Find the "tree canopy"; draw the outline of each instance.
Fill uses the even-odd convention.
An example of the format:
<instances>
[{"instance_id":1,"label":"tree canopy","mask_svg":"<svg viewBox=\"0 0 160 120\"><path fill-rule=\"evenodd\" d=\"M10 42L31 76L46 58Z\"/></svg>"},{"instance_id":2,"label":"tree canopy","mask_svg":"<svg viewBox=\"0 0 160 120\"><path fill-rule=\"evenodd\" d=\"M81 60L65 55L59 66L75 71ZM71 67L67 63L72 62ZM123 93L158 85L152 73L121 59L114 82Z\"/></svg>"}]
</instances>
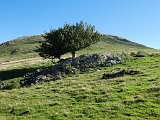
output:
<instances>
[{"instance_id":1,"label":"tree canopy","mask_svg":"<svg viewBox=\"0 0 160 120\"><path fill-rule=\"evenodd\" d=\"M48 58L56 58L60 59L62 54L68 53L72 53L72 57L76 57L75 56L76 51L80 50L89 46L99 41L100 35L95 29L95 27L89 24L89 26L86 22L85 24L82 20L81 22L72 25L68 24L64 24L64 26L57 29L53 29L43 35L43 36L45 39L45 40L40 46L38 49L39 54L41 57Z\"/></svg>"}]
</instances>

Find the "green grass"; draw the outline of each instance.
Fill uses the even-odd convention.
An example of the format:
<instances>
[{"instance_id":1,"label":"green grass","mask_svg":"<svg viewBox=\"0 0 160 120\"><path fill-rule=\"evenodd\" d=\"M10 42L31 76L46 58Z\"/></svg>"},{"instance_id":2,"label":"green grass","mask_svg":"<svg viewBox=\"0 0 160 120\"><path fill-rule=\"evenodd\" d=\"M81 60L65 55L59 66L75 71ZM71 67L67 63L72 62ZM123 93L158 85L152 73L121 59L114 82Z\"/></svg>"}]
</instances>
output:
<instances>
[{"instance_id":1,"label":"green grass","mask_svg":"<svg viewBox=\"0 0 160 120\"><path fill-rule=\"evenodd\" d=\"M124 63L120 65L116 65L112 67L108 67L90 70L88 73L78 74L71 77L67 77L61 80L51 82L37 85L28 88L24 88L8 90L1 90L0 93L0 119L14 120L21 119L27 120L29 119L33 120L40 119L44 120L49 119L62 120L66 119L89 120L106 120L110 119L119 120L125 119L126 120L144 120L148 119L153 120L158 120L160 117L160 77L160 57L145 57L143 58L139 58L131 59ZM107 80L101 79L103 73L109 73L112 71L117 71L121 69L133 69L138 70L142 72L141 74L133 75L126 75L123 77L116 78Z\"/></svg>"},{"instance_id":2,"label":"green grass","mask_svg":"<svg viewBox=\"0 0 160 120\"><path fill-rule=\"evenodd\" d=\"M0 62L10 61L23 59L28 58L33 58L38 56L38 54L33 50L35 50L37 46L39 46L42 41L44 41L43 37L40 35L36 35L38 36L29 36L21 37L11 41L5 42L7 43L0 44Z\"/></svg>"},{"instance_id":3,"label":"green grass","mask_svg":"<svg viewBox=\"0 0 160 120\"><path fill-rule=\"evenodd\" d=\"M60 80L54 81L48 83L38 84L30 87L20 88L19 81L23 79L23 75L27 72L29 72L38 68L42 68L50 66L51 62L41 60L38 56L38 54L34 52L35 48L43 41L41 36L32 36L28 37L23 37L9 42L9 45L0 45L0 79L8 84L6 90L0 90L0 120L64 120L111 120L109 119L118 120L147 120L145 119L154 120L159 120L160 116L160 57L152 57L134 58L126 59L125 63L108 67L104 67L95 69L91 69L87 72L64 78ZM117 54L123 52L129 53L139 51L143 51L149 54L152 53L160 53L160 51L152 49L136 43L123 39L118 38L115 36L104 35L101 39L101 41L87 48L77 52L78 56L82 54L101 53L111 53ZM132 69L141 71L141 73L136 75L125 75L125 76L107 80L101 78L104 73L109 73L121 70L123 69ZM63 58L71 56L68 52Z\"/></svg>"}]
</instances>

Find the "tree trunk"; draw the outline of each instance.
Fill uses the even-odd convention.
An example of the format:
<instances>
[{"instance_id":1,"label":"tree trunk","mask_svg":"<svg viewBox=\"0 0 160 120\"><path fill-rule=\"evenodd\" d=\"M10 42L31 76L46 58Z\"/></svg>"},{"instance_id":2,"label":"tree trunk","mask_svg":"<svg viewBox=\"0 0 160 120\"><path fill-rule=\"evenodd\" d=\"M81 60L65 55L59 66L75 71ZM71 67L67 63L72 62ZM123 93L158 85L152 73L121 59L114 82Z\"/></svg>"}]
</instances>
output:
<instances>
[{"instance_id":1,"label":"tree trunk","mask_svg":"<svg viewBox=\"0 0 160 120\"><path fill-rule=\"evenodd\" d=\"M70 53L72 54L72 58L75 58L76 57L76 53L77 52L73 51Z\"/></svg>"}]
</instances>

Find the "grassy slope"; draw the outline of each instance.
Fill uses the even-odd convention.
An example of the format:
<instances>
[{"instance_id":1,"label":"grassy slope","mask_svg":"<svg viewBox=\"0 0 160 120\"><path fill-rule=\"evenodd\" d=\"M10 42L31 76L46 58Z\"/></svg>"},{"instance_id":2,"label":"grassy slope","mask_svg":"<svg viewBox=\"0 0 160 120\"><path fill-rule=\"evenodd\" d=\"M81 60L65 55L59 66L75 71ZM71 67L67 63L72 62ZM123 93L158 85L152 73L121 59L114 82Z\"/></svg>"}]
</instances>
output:
<instances>
[{"instance_id":1,"label":"grassy slope","mask_svg":"<svg viewBox=\"0 0 160 120\"><path fill-rule=\"evenodd\" d=\"M40 35L38 36L29 36L18 38L12 41L6 42L9 44L4 44L4 43L0 45L0 62L1 68L0 66L0 71L5 70L21 68L32 67L32 65L43 64L49 60L44 60L39 57L38 53L34 52L34 51L36 48L44 39ZM91 46L87 48L77 52L77 55L95 53L111 53L126 52L126 51L130 53L130 52L142 50L148 52L154 51L153 49L145 47L145 46L135 43L129 41L124 39L121 39L115 36L105 35L101 38L101 41L96 44L92 45ZM62 57L66 57L70 56L70 54L66 54Z\"/></svg>"},{"instance_id":2,"label":"grassy slope","mask_svg":"<svg viewBox=\"0 0 160 120\"><path fill-rule=\"evenodd\" d=\"M38 54L34 51L39 44L43 41L44 41L43 37L40 35L36 36L29 36L18 38L14 40L4 43L0 45L0 62L11 61L19 60L22 59L33 58L38 57ZM135 43L129 41L125 39L121 39L115 36L105 35L104 34L100 41L98 44L92 45L92 46L88 48L78 52L78 54L90 53L101 52L108 52L108 50L112 52L131 51L129 52L136 51L139 49L148 50L152 50L142 45ZM96 48L96 52L95 50Z\"/></svg>"},{"instance_id":3,"label":"grassy slope","mask_svg":"<svg viewBox=\"0 0 160 120\"><path fill-rule=\"evenodd\" d=\"M43 84L33 86L29 88L24 88L8 90L0 90L0 120L29 119L53 119L57 120L72 119L78 119L87 120L100 119L104 120L113 119L117 120L126 119L147 119L158 120L160 116L160 85L159 87L160 79L160 57L143 57L145 58L131 59L121 65L116 65L112 67L100 68L96 70L91 70L90 72L69 77L65 78L61 80ZM78 52L78 55L86 53L93 53L98 52L106 53L129 52L142 50L148 52L158 52L138 44L111 36L103 36L102 40L97 44ZM18 81L22 79L24 73L33 69L50 65L50 63L38 62L39 58L30 58L30 61L35 62L34 64L30 64L27 59L8 62L6 65L10 65L5 71L1 69L0 71L0 75L4 80L8 80L13 82ZM117 71L120 69L129 69L136 69L142 71L143 73L136 75L127 75L123 77L106 80L101 80L103 73L107 73L113 71ZM26 56L20 54L24 52L19 51L13 55L19 59L25 57L34 57L31 50ZM1 54L0 60L5 60L9 58L11 54L6 52L11 48L7 46L7 50ZM35 46L37 42L30 44L29 43L21 44L21 49L23 45L27 46L24 50L28 51L28 46L29 45ZM21 63L20 65L16 67L16 63L14 68L12 62ZM36 49L33 46L32 50ZM18 55L22 55L24 57L22 57ZM18 43L20 44L19 40Z\"/></svg>"},{"instance_id":4,"label":"grassy slope","mask_svg":"<svg viewBox=\"0 0 160 120\"><path fill-rule=\"evenodd\" d=\"M27 119L25 120L32 119L53 119L58 120L71 119L94 120L92 119L106 120L111 119L120 120L124 119L143 120L147 119L154 120L158 120L160 117L160 85L159 87L160 79L160 57L146 57L144 58L134 59L130 60L125 63L121 65L116 65L112 67L101 68L97 70L93 70L88 73L81 74L70 77L65 78L61 80L43 84L41 85L36 85L29 88L25 88L9 90L1 90L0 93L0 119ZM127 69L125 68L136 69L142 71L143 73L136 75L127 75L123 77L116 78L108 80L101 80L103 73L107 73L111 71L116 71L120 69Z\"/></svg>"},{"instance_id":5,"label":"grassy slope","mask_svg":"<svg viewBox=\"0 0 160 120\"><path fill-rule=\"evenodd\" d=\"M21 37L11 41L4 43L3 42L0 46L0 62L10 61L24 59L29 58L33 58L38 56L39 55L35 52L34 51L39 44L43 41L44 41L43 37L40 35L36 36L29 36Z\"/></svg>"}]
</instances>

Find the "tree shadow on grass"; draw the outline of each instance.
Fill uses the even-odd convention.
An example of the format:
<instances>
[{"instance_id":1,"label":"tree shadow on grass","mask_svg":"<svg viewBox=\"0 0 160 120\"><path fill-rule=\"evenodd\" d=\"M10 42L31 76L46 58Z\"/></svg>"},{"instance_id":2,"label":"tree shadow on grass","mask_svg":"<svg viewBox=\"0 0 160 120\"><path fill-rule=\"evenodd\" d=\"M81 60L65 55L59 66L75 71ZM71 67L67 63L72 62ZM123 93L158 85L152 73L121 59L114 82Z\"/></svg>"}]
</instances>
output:
<instances>
[{"instance_id":1,"label":"tree shadow on grass","mask_svg":"<svg viewBox=\"0 0 160 120\"><path fill-rule=\"evenodd\" d=\"M21 77L23 77L26 73L31 72L39 68L36 68L38 67L34 68L27 68L19 69L15 69L4 71L0 71L0 80L4 81L7 80L16 78Z\"/></svg>"}]
</instances>

